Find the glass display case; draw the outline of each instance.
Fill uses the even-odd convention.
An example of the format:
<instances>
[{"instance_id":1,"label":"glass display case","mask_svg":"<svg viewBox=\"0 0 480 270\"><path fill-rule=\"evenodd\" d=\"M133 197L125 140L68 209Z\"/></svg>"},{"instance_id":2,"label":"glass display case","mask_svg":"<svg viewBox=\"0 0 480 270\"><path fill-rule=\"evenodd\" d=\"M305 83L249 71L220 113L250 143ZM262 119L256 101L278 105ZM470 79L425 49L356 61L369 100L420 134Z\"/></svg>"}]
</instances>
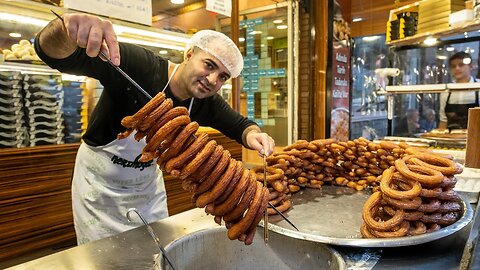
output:
<instances>
[{"instance_id":1,"label":"glass display case","mask_svg":"<svg viewBox=\"0 0 480 270\"><path fill-rule=\"evenodd\" d=\"M352 54L352 66L351 70L352 78L352 99L351 103L350 134L350 138L364 137L371 140L383 137L387 135L387 109L385 96L378 93L384 90L388 82L388 78L377 74L375 70L388 67L387 50L385 43L385 35L376 35L374 36L357 37L353 39Z\"/></svg>"}]
</instances>

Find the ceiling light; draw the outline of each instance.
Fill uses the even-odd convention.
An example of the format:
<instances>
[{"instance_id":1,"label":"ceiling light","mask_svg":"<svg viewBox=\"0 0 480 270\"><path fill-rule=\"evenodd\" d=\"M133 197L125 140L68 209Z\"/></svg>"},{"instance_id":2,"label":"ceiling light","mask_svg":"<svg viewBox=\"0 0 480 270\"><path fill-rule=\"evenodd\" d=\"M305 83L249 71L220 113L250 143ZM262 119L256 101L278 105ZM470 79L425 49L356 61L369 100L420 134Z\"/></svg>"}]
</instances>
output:
<instances>
[{"instance_id":1,"label":"ceiling light","mask_svg":"<svg viewBox=\"0 0 480 270\"><path fill-rule=\"evenodd\" d=\"M266 39L268 40L272 40L275 38L272 36L267 36Z\"/></svg>"},{"instance_id":2,"label":"ceiling light","mask_svg":"<svg viewBox=\"0 0 480 270\"><path fill-rule=\"evenodd\" d=\"M436 44L437 42L437 38L429 37L430 38L426 38L423 43L428 46L431 46Z\"/></svg>"},{"instance_id":3,"label":"ceiling light","mask_svg":"<svg viewBox=\"0 0 480 270\"><path fill-rule=\"evenodd\" d=\"M447 56L443 55L437 55L436 58L442 60L446 60L447 58Z\"/></svg>"},{"instance_id":4,"label":"ceiling light","mask_svg":"<svg viewBox=\"0 0 480 270\"><path fill-rule=\"evenodd\" d=\"M455 48L453 47L447 47L446 50L450 52L455 50Z\"/></svg>"},{"instance_id":5,"label":"ceiling light","mask_svg":"<svg viewBox=\"0 0 480 270\"><path fill-rule=\"evenodd\" d=\"M245 38L241 37L239 38L239 42L244 42L245 40Z\"/></svg>"},{"instance_id":6,"label":"ceiling light","mask_svg":"<svg viewBox=\"0 0 480 270\"><path fill-rule=\"evenodd\" d=\"M185 48L181 46L167 44L163 43L147 41L139 39L128 38L119 36L117 39L119 42L123 42L128 43L142 45L146 46L162 48L169 49L173 49L181 51L183 51Z\"/></svg>"},{"instance_id":7,"label":"ceiling light","mask_svg":"<svg viewBox=\"0 0 480 270\"><path fill-rule=\"evenodd\" d=\"M168 54L168 51L164 50L160 50L159 53L160 54L164 55Z\"/></svg>"},{"instance_id":8,"label":"ceiling light","mask_svg":"<svg viewBox=\"0 0 480 270\"><path fill-rule=\"evenodd\" d=\"M9 33L9 35L10 37L19 38L22 36L20 33L16 33L12 32L13 33Z\"/></svg>"},{"instance_id":9,"label":"ceiling light","mask_svg":"<svg viewBox=\"0 0 480 270\"><path fill-rule=\"evenodd\" d=\"M463 64L467 65L471 64L472 60L470 57L465 57L465 59L464 57L462 61L463 63Z\"/></svg>"},{"instance_id":10,"label":"ceiling light","mask_svg":"<svg viewBox=\"0 0 480 270\"><path fill-rule=\"evenodd\" d=\"M286 25L279 25L275 28L280 29L286 29L289 27Z\"/></svg>"},{"instance_id":11,"label":"ceiling light","mask_svg":"<svg viewBox=\"0 0 480 270\"><path fill-rule=\"evenodd\" d=\"M352 22L358 22L363 20L363 18L357 17L358 18L354 18L353 17Z\"/></svg>"},{"instance_id":12,"label":"ceiling light","mask_svg":"<svg viewBox=\"0 0 480 270\"><path fill-rule=\"evenodd\" d=\"M248 33L252 35L258 34L262 34L264 32L260 31L252 31Z\"/></svg>"},{"instance_id":13,"label":"ceiling light","mask_svg":"<svg viewBox=\"0 0 480 270\"><path fill-rule=\"evenodd\" d=\"M277 19L272 22L275 24L279 24L283 22L283 20L279 19Z\"/></svg>"},{"instance_id":14,"label":"ceiling light","mask_svg":"<svg viewBox=\"0 0 480 270\"><path fill-rule=\"evenodd\" d=\"M183 4L184 2L184 0L171 0L169 1L173 4Z\"/></svg>"}]
</instances>

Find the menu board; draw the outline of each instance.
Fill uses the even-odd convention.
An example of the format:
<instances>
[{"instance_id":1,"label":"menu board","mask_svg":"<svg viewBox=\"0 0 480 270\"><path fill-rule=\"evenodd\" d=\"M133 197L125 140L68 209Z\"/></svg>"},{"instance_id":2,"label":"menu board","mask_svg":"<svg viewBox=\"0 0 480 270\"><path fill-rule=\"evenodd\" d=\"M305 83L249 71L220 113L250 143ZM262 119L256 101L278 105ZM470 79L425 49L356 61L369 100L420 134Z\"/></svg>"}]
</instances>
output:
<instances>
[{"instance_id":1,"label":"menu board","mask_svg":"<svg viewBox=\"0 0 480 270\"><path fill-rule=\"evenodd\" d=\"M331 108L331 120L330 137L342 141L347 141L349 138L349 123L350 119L349 104L350 78L350 48L340 43L342 42L334 42L332 53L332 85L331 89L332 93Z\"/></svg>"},{"instance_id":2,"label":"menu board","mask_svg":"<svg viewBox=\"0 0 480 270\"><path fill-rule=\"evenodd\" d=\"M121 19L127 21L134 22L151 26L152 24L152 1L148 0L84 0L80 1L76 0L64 0L64 7L96 14Z\"/></svg>"}]
</instances>

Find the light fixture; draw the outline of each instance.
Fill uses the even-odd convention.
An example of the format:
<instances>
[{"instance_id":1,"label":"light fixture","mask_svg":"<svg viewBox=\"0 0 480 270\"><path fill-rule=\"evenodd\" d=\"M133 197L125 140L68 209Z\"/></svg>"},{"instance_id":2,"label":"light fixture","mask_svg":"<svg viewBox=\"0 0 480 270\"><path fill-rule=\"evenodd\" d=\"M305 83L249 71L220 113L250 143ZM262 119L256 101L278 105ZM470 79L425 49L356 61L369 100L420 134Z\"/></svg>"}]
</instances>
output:
<instances>
[{"instance_id":1,"label":"light fixture","mask_svg":"<svg viewBox=\"0 0 480 270\"><path fill-rule=\"evenodd\" d=\"M161 50L160 49L159 54L164 55L168 54L168 51L166 50Z\"/></svg>"},{"instance_id":2,"label":"light fixture","mask_svg":"<svg viewBox=\"0 0 480 270\"><path fill-rule=\"evenodd\" d=\"M454 51L456 49L454 47L450 46L451 47L447 47L446 50L450 52Z\"/></svg>"},{"instance_id":3,"label":"light fixture","mask_svg":"<svg viewBox=\"0 0 480 270\"><path fill-rule=\"evenodd\" d=\"M169 49L173 49L181 51L184 51L185 49L184 47L180 46L162 43L157 42L147 41L139 39L137 39L122 37L118 36L117 39L119 42L123 42L128 43L141 45L153 47Z\"/></svg>"},{"instance_id":4,"label":"light fixture","mask_svg":"<svg viewBox=\"0 0 480 270\"><path fill-rule=\"evenodd\" d=\"M265 47L265 44L261 44L261 47Z\"/></svg>"},{"instance_id":5,"label":"light fixture","mask_svg":"<svg viewBox=\"0 0 480 270\"><path fill-rule=\"evenodd\" d=\"M275 28L280 29L286 29L289 27L286 25L279 25Z\"/></svg>"},{"instance_id":6,"label":"light fixture","mask_svg":"<svg viewBox=\"0 0 480 270\"><path fill-rule=\"evenodd\" d=\"M20 38L22 35L19 33L11 32L13 33L9 33L9 36L12 37L16 38Z\"/></svg>"},{"instance_id":7,"label":"light fixture","mask_svg":"<svg viewBox=\"0 0 480 270\"><path fill-rule=\"evenodd\" d=\"M380 38L378 37L380 36L364 36L366 37L362 37L362 40L366 42L374 41Z\"/></svg>"},{"instance_id":8,"label":"light fixture","mask_svg":"<svg viewBox=\"0 0 480 270\"><path fill-rule=\"evenodd\" d=\"M264 32L260 31L254 31L256 30L249 32L249 34L254 35L258 34L262 34Z\"/></svg>"},{"instance_id":9,"label":"light fixture","mask_svg":"<svg viewBox=\"0 0 480 270\"><path fill-rule=\"evenodd\" d=\"M272 22L275 24L279 24L283 22L283 20L279 19L277 19Z\"/></svg>"},{"instance_id":10,"label":"light fixture","mask_svg":"<svg viewBox=\"0 0 480 270\"><path fill-rule=\"evenodd\" d=\"M272 40L275 38L272 36L267 36L266 39L268 40Z\"/></svg>"},{"instance_id":11,"label":"light fixture","mask_svg":"<svg viewBox=\"0 0 480 270\"><path fill-rule=\"evenodd\" d=\"M443 55L437 55L436 58L442 60L446 60L447 58L447 56Z\"/></svg>"},{"instance_id":12,"label":"light fixture","mask_svg":"<svg viewBox=\"0 0 480 270\"><path fill-rule=\"evenodd\" d=\"M352 22L359 22L363 20L363 18L359 17L355 18L354 19L353 17Z\"/></svg>"},{"instance_id":13,"label":"light fixture","mask_svg":"<svg viewBox=\"0 0 480 270\"><path fill-rule=\"evenodd\" d=\"M244 42L245 40L245 38L241 37L239 38L239 42Z\"/></svg>"},{"instance_id":14,"label":"light fixture","mask_svg":"<svg viewBox=\"0 0 480 270\"><path fill-rule=\"evenodd\" d=\"M432 46L436 44L437 42L437 38L431 37L429 37L425 39L423 43L428 46Z\"/></svg>"},{"instance_id":15,"label":"light fixture","mask_svg":"<svg viewBox=\"0 0 480 270\"><path fill-rule=\"evenodd\" d=\"M471 64L472 60L470 57L465 57L465 59L464 57L462 61L463 63L463 64L467 65Z\"/></svg>"},{"instance_id":16,"label":"light fixture","mask_svg":"<svg viewBox=\"0 0 480 270\"><path fill-rule=\"evenodd\" d=\"M173 4L183 4L184 2L184 0L171 0L169 1Z\"/></svg>"},{"instance_id":17,"label":"light fixture","mask_svg":"<svg viewBox=\"0 0 480 270\"><path fill-rule=\"evenodd\" d=\"M29 24L38 26L43 27L47 25L49 21L40 19L30 18L26 16L19 15L6 13L0 12L0 20L20 22L24 24Z\"/></svg>"}]
</instances>

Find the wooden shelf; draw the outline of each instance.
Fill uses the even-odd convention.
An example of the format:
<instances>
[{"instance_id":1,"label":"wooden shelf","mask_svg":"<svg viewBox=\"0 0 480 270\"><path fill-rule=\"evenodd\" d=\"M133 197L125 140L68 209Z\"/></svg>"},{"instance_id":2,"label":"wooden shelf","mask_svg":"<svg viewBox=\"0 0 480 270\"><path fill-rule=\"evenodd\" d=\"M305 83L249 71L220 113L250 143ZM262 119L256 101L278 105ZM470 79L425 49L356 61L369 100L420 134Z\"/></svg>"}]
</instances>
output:
<instances>
[{"instance_id":1,"label":"wooden shelf","mask_svg":"<svg viewBox=\"0 0 480 270\"><path fill-rule=\"evenodd\" d=\"M447 84L435 84L413 85L405 85L391 86L387 86L386 89L387 94L412 94L421 93L439 93L455 91L476 91L480 90L480 83L449 83Z\"/></svg>"},{"instance_id":2,"label":"wooden shelf","mask_svg":"<svg viewBox=\"0 0 480 270\"><path fill-rule=\"evenodd\" d=\"M454 35L463 34L466 32L475 31L480 28L480 20L479 19L472 21L459 26L446 28L420 34L419 34L401 39L397 40L393 40L385 44L390 45L399 46L412 45L417 44L422 42L428 37L436 38L439 39L443 37L453 36Z\"/></svg>"}]
</instances>

